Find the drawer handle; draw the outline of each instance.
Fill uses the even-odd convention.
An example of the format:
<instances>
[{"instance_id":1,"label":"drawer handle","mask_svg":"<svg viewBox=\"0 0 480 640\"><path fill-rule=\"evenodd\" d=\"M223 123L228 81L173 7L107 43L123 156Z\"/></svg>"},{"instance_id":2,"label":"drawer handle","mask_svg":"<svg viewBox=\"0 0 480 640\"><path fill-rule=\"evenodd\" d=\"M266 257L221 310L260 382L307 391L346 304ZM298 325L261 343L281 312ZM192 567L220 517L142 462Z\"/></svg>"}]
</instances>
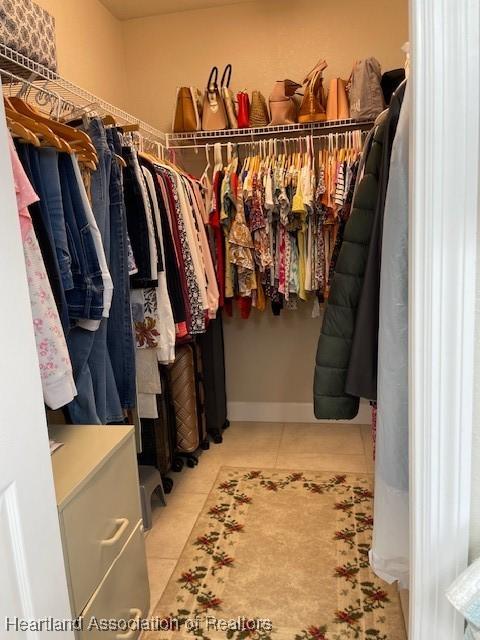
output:
<instances>
[{"instance_id":1,"label":"drawer handle","mask_svg":"<svg viewBox=\"0 0 480 640\"><path fill-rule=\"evenodd\" d=\"M120 633L115 636L116 640L129 640L134 637L138 632L139 622L142 617L142 612L139 608L130 609L130 615L134 617L129 618L135 622L131 629L124 633Z\"/></svg>"},{"instance_id":2,"label":"drawer handle","mask_svg":"<svg viewBox=\"0 0 480 640\"><path fill-rule=\"evenodd\" d=\"M110 538L102 540L101 543L102 546L111 546L116 544L120 539L128 527L129 525L129 520L126 518L115 519L115 522L118 526L118 528L114 535Z\"/></svg>"}]
</instances>

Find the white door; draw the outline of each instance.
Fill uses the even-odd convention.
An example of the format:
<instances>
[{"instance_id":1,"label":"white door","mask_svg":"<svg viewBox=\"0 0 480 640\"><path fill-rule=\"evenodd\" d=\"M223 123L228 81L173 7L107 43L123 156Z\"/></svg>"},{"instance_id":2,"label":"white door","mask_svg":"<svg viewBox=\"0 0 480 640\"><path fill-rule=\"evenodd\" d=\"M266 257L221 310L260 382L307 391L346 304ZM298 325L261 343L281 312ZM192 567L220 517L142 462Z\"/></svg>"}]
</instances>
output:
<instances>
[{"instance_id":1,"label":"white door","mask_svg":"<svg viewBox=\"0 0 480 640\"><path fill-rule=\"evenodd\" d=\"M52 637L46 630L12 633L6 633L7 617L34 620L49 617L62 620L70 617L70 612L53 483L48 438L28 294L26 276L9 154L3 102L0 101L0 368L0 638L21 638L36 639ZM74 638L71 632L55 634L55 638Z\"/></svg>"}]
</instances>

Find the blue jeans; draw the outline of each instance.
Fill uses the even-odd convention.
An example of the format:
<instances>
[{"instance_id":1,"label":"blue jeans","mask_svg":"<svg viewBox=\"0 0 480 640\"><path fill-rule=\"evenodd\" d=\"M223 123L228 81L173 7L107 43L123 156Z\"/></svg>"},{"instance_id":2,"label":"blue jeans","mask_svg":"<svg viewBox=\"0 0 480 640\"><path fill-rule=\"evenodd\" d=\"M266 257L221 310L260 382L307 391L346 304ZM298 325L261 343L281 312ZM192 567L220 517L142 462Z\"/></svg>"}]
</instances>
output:
<instances>
[{"instance_id":1,"label":"blue jeans","mask_svg":"<svg viewBox=\"0 0 480 640\"><path fill-rule=\"evenodd\" d=\"M41 172L44 178L44 186L46 202L48 207L53 237L64 290L69 290L73 288L73 279L71 271L71 257L69 252L65 222L58 164L59 160L58 155L58 151L52 148L42 147L38 149L38 155Z\"/></svg>"},{"instance_id":2,"label":"blue jeans","mask_svg":"<svg viewBox=\"0 0 480 640\"><path fill-rule=\"evenodd\" d=\"M69 411L72 422L79 424L104 424L123 421L123 412L118 393L107 346L107 328L108 318L102 318L99 328L93 332L77 327L73 328L70 332L68 341L78 395L69 406ZM110 256L110 202L109 195L112 155L107 143L105 129L99 117L91 120L87 131L96 149L99 161L97 169L92 175L91 186L92 210L100 232L108 265Z\"/></svg>"},{"instance_id":3,"label":"blue jeans","mask_svg":"<svg viewBox=\"0 0 480 640\"><path fill-rule=\"evenodd\" d=\"M73 166L73 159L67 154L62 152L59 156L59 168L65 225L71 262L71 270L74 287L65 292L69 311L69 315L72 320L85 318L95 320L100 320L103 313L103 280L93 239L85 212L84 206Z\"/></svg>"},{"instance_id":4,"label":"blue jeans","mask_svg":"<svg viewBox=\"0 0 480 640\"><path fill-rule=\"evenodd\" d=\"M70 323L64 285L56 249L55 235L53 230L52 219L54 212L54 207L50 199L50 193L56 190L61 202L61 195L57 164L57 181L52 180L50 173L43 170L41 163L41 153L46 152L58 153L54 150L47 148L38 148L20 142L17 146L18 154L26 173L40 200L29 207L35 232L40 246L46 269L64 332L68 333Z\"/></svg>"},{"instance_id":5,"label":"blue jeans","mask_svg":"<svg viewBox=\"0 0 480 640\"><path fill-rule=\"evenodd\" d=\"M110 202L110 272L113 282L114 290L107 330L107 345L121 405L123 409L130 409L136 406L136 388L135 349L131 316L128 265L128 249L126 213L123 192L122 171L115 159L112 162L109 190ZM112 156L116 153L121 156L122 150L118 132L114 129L108 129L106 133L109 146Z\"/></svg>"}]
</instances>

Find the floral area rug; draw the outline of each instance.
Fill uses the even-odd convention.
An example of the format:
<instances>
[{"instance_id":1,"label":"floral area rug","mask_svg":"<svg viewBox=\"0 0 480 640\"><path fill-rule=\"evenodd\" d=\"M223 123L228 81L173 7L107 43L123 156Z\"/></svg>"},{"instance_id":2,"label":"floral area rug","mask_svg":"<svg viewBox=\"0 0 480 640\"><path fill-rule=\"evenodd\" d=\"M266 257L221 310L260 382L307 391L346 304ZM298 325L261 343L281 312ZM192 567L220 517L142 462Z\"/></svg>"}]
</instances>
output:
<instances>
[{"instance_id":1,"label":"floral area rug","mask_svg":"<svg viewBox=\"0 0 480 640\"><path fill-rule=\"evenodd\" d=\"M222 468L164 593L154 611L155 631L145 631L144 640L200 638L204 640L406 640L399 597L395 586L389 586L371 572L368 560L373 525L371 477L364 474L335 474L327 472L308 472Z\"/></svg>"}]
</instances>

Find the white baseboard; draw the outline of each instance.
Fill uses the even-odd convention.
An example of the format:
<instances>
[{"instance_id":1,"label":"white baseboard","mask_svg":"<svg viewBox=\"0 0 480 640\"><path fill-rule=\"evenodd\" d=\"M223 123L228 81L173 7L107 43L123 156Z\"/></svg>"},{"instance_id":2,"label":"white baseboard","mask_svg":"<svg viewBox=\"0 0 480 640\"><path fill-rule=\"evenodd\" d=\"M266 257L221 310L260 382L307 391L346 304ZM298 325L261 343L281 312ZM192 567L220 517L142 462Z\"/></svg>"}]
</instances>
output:
<instances>
[{"instance_id":1,"label":"white baseboard","mask_svg":"<svg viewBox=\"0 0 480 640\"><path fill-rule=\"evenodd\" d=\"M405 589L399 589L399 593L402 611L405 624L406 634L408 640L409 634L409 590Z\"/></svg>"},{"instance_id":2,"label":"white baseboard","mask_svg":"<svg viewBox=\"0 0 480 640\"><path fill-rule=\"evenodd\" d=\"M228 403L228 417L230 421L259 422L291 422L308 423L317 422L313 410L313 405L310 403L287 403L265 402L239 402L233 401ZM371 409L369 403L361 401L358 415L353 420L349 421L353 424L371 424ZM333 423L336 421L320 421Z\"/></svg>"}]
</instances>

